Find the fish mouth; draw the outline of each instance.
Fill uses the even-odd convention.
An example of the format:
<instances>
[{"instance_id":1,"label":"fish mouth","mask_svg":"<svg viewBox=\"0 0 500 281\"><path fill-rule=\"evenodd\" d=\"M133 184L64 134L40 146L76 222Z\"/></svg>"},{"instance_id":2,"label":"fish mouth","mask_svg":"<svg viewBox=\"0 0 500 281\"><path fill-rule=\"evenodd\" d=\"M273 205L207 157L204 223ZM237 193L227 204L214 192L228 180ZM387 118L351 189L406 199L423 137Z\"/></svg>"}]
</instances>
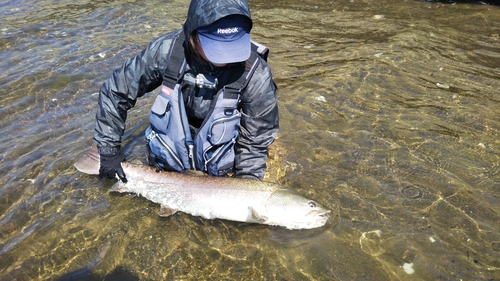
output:
<instances>
[{"instance_id":1,"label":"fish mouth","mask_svg":"<svg viewBox=\"0 0 500 281\"><path fill-rule=\"evenodd\" d=\"M322 213L318 214L318 216L324 219L328 220L330 217L330 215L329 215L331 211L332 210L327 210L329 211L326 211Z\"/></svg>"}]
</instances>

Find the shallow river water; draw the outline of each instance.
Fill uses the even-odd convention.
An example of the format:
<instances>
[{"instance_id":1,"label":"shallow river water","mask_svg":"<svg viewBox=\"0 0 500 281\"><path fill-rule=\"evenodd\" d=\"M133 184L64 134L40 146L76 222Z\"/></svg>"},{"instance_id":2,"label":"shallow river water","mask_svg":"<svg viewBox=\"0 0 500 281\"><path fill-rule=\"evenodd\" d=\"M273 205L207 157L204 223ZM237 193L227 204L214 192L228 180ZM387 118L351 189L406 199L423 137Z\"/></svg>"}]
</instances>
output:
<instances>
[{"instance_id":1,"label":"shallow river water","mask_svg":"<svg viewBox=\"0 0 500 281\"><path fill-rule=\"evenodd\" d=\"M277 141L272 145L267 179L294 189L333 210L334 215L326 226L311 230L291 231L275 227L193 217L182 213L166 219L156 216L159 206L142 198L107 193L113 182L79 173L72 165L91 145L98 88L119 65L158 36L182 26L189 1L105 1L2 0L0 10L0 280L500 280L500 7L484 5L429 3L415 0L249 1L254 20L253 39L271 48L269 60L279 91L281 129ZM131 161L144 161L143 133L154 92L140 99L128 117L125 147Z\"/></svg>"}]
</instances>

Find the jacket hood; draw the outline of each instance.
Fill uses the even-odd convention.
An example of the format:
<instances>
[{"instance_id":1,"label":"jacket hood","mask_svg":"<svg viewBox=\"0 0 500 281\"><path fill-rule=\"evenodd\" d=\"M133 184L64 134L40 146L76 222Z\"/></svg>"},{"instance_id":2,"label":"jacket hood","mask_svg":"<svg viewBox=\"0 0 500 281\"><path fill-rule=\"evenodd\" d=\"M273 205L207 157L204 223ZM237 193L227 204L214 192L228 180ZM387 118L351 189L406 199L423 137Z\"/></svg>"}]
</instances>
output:
<instances>
[{"instance_id":1,"label":"jacket hood","mask_svg":"<svg viewBox=\"0 0 500 281\"><path fill-rule=\"evenodd\" d=\"M251 17L247 1L245 0L192 0L189 7L187 17L183 27L186 40L187 41L193 31L200 27L209 25L214 22L224 17L231 15L242 15L248 17L251 23Z\"/></svg>"}]
</instances>

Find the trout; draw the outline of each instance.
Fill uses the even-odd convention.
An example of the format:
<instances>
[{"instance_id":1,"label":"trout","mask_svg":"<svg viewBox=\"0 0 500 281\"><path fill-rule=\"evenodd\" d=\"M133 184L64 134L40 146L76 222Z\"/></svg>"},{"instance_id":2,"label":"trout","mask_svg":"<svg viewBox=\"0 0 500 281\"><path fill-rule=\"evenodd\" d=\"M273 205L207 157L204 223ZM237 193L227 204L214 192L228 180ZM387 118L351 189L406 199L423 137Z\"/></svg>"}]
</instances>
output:
<instances>
[{"instance_id":1,"label":"trout","mask_svg":"<svg viewBox=\"0 0 500 281\"><path fill-rule=\"evenodd\" d=\"M122 167L127 178L127 184L119 180L111 187L110 192L134 193L160 205L159 216L170 216L179 211L195 216L200 216L206 219L222 219L241 222L256 223L284 227L288 229L309 229L324 226L328 220L330 212L318 203L278 184L258 180L202 175L188 172L183 173L164 171L157 171L154 167L123 162ZM99 174L100 159L96 147L93 147L73 165L81 172L94 175Z\"/></svg>"}]
</instances>

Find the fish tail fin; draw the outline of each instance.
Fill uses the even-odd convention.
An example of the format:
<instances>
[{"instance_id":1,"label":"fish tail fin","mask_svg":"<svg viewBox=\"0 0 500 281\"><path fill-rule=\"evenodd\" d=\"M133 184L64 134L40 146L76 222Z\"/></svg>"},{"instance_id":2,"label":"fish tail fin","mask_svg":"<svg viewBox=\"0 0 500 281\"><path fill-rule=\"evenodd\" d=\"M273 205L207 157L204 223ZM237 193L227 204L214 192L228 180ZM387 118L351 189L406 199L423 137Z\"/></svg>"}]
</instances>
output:
<instances>
[{"instance_id":1,"label":"fish tail fin","mask_svg":"<svg viewBox=\"0 0 500 281\"><path fill-rule=\"evenodd\" d=\"M100 162L100 157L98 153L97 147L93 144L90 149L86 152L86 154L81 157L74 165L79 171L88 174L94 175L98 175L99 174Z\"/></svg>"}]
</instances>

